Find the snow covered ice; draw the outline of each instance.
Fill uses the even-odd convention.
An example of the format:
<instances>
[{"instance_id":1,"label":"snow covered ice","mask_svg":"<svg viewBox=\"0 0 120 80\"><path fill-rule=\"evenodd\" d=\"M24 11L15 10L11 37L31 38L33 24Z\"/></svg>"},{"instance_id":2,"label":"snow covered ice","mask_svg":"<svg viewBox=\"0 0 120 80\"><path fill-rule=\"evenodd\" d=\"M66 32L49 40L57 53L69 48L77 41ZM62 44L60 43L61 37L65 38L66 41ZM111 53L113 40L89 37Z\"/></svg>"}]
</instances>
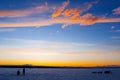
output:
<instances>
[{"instance_id":1,"label":"snow covered ice","mask_svg":"<svg viewBox=\"0 0 120 80\"><path fill-rule=\"evenodd\" d=\"M98 68L93 69L93 68L88 69L82 68L78 69L74 69L58 68L28 68L26 69L26 73L25 77L23 74L22 76L22 68L0 68L0 80L120 80L120 68L106 68L96 69ZM94 74L91 72L97 71L95 72L100 71L106 71L104 70L109 70L113 73L109 74L103 74L105 73L100 74L96 73ZM21 74L19 75L17 75L17 70L20 70Z\"/></svg>"}]
</instances>

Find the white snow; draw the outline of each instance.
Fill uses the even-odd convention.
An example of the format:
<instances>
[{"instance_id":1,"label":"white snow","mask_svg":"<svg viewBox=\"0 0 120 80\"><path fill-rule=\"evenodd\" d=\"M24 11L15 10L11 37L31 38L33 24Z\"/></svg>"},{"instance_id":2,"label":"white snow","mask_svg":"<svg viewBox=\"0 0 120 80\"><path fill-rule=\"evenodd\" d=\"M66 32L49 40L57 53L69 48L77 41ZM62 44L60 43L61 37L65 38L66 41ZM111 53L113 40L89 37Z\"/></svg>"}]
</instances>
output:
<instances>
[{"instance_id":1,"label":"white snow","mask_svg":"<svg viewBox=\"0 0 120 80\"><path fill-rule=\"evenodd\" d=\"M114 68L98 69L64 69L66 68L62 69L48 68L27 68L26 70L26 74L24 77L22 74L22 68L0 68L0 80L120 80L120 68ZM113 73L109 74L97 74L99 73L94 74L91 72L97 71L95 72L100 71L107 71L105 70L109 70ZM17 76L17 70L20 70L21 71L21 75Z\"/></svg>"}]
</instances>

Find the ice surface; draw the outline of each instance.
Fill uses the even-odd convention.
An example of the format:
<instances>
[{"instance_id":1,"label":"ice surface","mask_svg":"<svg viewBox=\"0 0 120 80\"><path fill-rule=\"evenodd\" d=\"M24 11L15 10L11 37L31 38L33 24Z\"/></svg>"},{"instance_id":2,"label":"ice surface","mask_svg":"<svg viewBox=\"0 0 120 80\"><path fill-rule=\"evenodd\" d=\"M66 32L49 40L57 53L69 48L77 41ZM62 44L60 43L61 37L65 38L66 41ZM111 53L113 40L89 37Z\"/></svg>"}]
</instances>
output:
<instances>
[{"instance_id":1,"label":"ice surface","mask_svg":"<svg viewBox=\"0 0 120 80\"><path fill-rule=\"evenodd\" d=\"M17 70L20 70L22 74L22 69L23 68L0 68L0 80L120 80L120 68L110 68L106 69L108 68L104 69L67 69L63 68L65 69L53 68L27 68L26 70L26 74L24 77L21 73L21 75L17 76ZM96 73L94 74L91 72L103 71L107 71L105 70L109 70L113 73L109 74L103 74L105 73L100 74Z\"/></svg>"}]
</instances>

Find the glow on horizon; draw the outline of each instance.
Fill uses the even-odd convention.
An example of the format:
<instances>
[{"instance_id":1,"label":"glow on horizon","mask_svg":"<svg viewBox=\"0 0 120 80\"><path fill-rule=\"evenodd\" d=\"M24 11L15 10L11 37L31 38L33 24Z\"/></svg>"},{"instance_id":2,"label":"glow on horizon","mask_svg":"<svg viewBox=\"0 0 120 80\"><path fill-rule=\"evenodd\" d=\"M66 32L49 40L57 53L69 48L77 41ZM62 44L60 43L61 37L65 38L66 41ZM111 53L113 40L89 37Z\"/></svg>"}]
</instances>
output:
<instances>
[{"instance_id":1,"label":"glow on horizon","mask_svg":"<svg viewBox=\"0 0 120 80\"><path fill-rule=\"evenodd\" d=\"M74 50L69 52L65 51L66 50L67 50L67 48L70 48L70 45L66 47L65 43L63 47L62 48L61 50L59 45L59 47L57 46L59 44L55 44L57 45L55 47L50 47L50 49L42 48L2 48L0 51L2 53L1 55L1 59L0 64L9 64L18 65L29 64L36 65L53 66L103 66L107 64L107 65L120 65L120 64L118 64L119 62L119 53L115 52L109 52L103 51L105 52L97 51L90 51L84 52L80 51L82 52L75 51L74 53ZM59 52L57 51L63 50L63 48L65 49L64 50L64 51ZM72 45L73 47L71 48L76 48L75 44L74 46ZM84 44L85 46L89 46L91 45L86 45ZM55 48L56 50L56 51L54 50ZM113 53L114 53L114 57L113 54ZM113 59L115 60L110 60ZM83 46L83 44L81 45ZM60 50L57 50L58 49ZM9 56L6 56L7 55Z\"/></svg>"},{"instance_id":2,"label":"glow on horizon","mask_svg":"<svg viewBox=\"0 0 120 80\"><path fill-rule=\"evenodd\" d=\"M70 62L66 61L67 62L63 61L55 61L57 62L53 61L46 61L48 62L42 61L37 61L31 60L33 61L27 60L22 60L24 61L20 60L15 60L17 61L13 60L14 61L10 60L2 60L4 61L0 61L1 64L0 65L26 65L26 63L30 65L45 66L67 66L82 67L88 67L103 66L114 66L112 65L117 66L119 66L118 62L119 64L119 61L85 61L85 60L80 62L79 60L79 62L75 61L68 61Z\"/></svg>"}]
</instances>

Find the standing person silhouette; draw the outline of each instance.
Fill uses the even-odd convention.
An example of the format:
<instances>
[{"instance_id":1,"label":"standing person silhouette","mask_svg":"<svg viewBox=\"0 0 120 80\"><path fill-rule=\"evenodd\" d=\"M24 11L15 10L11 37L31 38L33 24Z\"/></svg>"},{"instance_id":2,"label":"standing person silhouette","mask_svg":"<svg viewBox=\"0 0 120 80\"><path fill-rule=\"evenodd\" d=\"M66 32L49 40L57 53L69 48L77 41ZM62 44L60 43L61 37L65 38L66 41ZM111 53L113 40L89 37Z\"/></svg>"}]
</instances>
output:
<instances>
[{"instance_id":1,"label":"standing person silhouette","mask_svg":"<svg viewBox=\"0 0 120 80\"><path fill-rule=\"evenodd\" d=\"M18 75L20 75L20 71L18 69L17 74Z\"/></svg>"},{"instance_id":2,"label":"standing person silhouette","mask_svg":"<svg viewBox=\"0 0 120 80\"><path fill-rule=\"evenodd\" d=\"M23 68L23 75L25 75L25 68Z\"/></svg>"}]
</instances>

